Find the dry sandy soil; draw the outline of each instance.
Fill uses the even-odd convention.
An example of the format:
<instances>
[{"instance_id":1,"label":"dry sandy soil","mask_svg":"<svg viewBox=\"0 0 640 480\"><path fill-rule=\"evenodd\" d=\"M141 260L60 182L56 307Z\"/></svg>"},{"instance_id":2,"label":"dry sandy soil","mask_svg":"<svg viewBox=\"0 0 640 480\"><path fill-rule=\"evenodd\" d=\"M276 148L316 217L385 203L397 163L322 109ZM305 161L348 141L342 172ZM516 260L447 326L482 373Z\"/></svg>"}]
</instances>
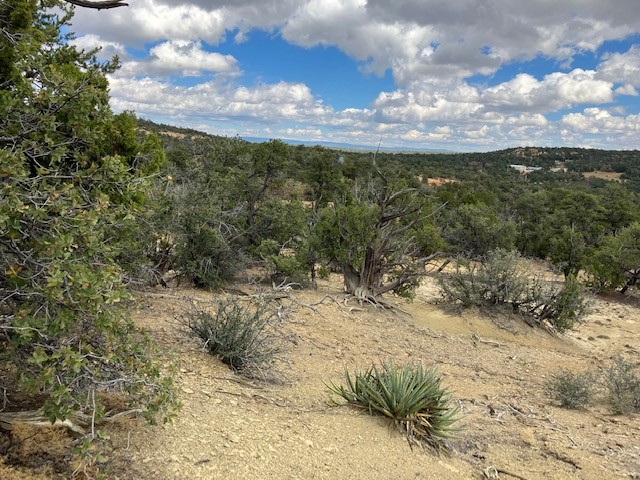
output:
<instances>
[{"instance_id":1,"label":"dry sandy soil","mask_svg":"<svg viewBox=\"0 0 640 480\"><path fill-rule=\"evenodd\" d=\"M584 172L583 175L586 178L598 178L606 180L622 182L622 173L613 172L597 171L592 172Z\"/></svg>"},{"instance_id":2,"label":"dry sandy soil","mask_svg":"<svg viewBox=\"0 0 640 480\"><path fill-rule=\"evenodd\" d=\"M429 277L412 303L391 299L408 314L344 303L339 277L321 282L317 291L293 291L297 304L285 300L284 316L277 326L287 349L277 367L287 377L283 384L266 384L241 378L203 350L201 344L181 332L176 317L183 311L188 298L214 299L216 295L189 289L161 289L141 294L134 320L149 331L166 352L167 362L178 361L177 385L183 407L172 424L149 428L135 422L120 425L112 434L113 446L110 479L472 479L597 479L640 478L640 416L612 416L603 401L581 410L562 409L552 403L544 387L559 370L594 371L610 362L611 356L619 354L637 363L640 350L640 305L613 297L597 299L586 322L567 335L559 336L526 326L520 319L488 318L475 312L449 313L433 302L437 295L437 284ZM325 383L342 383L344 369L363 368L382 360L394 360L398 363L422 362L427 366L437 366L463 412L462 429L446 456L409 446L405 438L383 418L366 415L349 407L329 405ZM314 309L302 305L320 302Z\"/></svg>"},{"instance_id":3,"label":"dry sandy soil","mask_svg":"<svg viewBox=\"0 0 640 480\"><path fill-rule=\"evenodd\" d=\"M476 313L450 314L432 302L438 293L435 281L427 279L414 302L394 301L410 315L345 304L338 277L320 284L318 291L293 292L300 305L325 301L313 309L290 303L291 311L278 325L288 347L279 368L287 377L283 385L263 384L241 378L203 350L198 342L180 333L176 325L176 313L181 311L186 297L205 299L213 295L195 290L164 290L142 296L135 317L179 362L178 386L183 407L173 424L158 427L122 426L115 436L113 477L123 479L415 479L479 479L483 478L578 479L640 478L640 418L636 416L611 416L603 402L579 411L555 407L544 389L554 372L596 370L618 353L637 363L640 350L640 306L614 298L598 298L586 323L567 335L557 336L525 325L516 319L490 319ZM463 430L451 444L449 456L409 447L403 436L383 418L369 416L348 407L329 406L325 383L342 381L344 368L366 368L373 362L391 360L437 366L464 413Z\"/></svg>"}]
</instances>

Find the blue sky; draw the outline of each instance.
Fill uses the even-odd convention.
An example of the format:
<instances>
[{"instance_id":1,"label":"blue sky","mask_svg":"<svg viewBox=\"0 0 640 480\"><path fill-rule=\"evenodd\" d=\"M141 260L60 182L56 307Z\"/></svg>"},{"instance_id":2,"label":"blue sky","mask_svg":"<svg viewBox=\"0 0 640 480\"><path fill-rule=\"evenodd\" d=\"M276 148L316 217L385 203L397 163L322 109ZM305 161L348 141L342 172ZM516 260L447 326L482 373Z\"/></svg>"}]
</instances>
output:
<instances>
[{"instance_id":1,"label":"blue sky","mask_svg":"<svg viewBox=\"0 0 640 480\"><path fill-rule=\"evenodd\" d=\"M248 33L248 40L242 43L235 43L231 34L227 36L227 40L216 48L205 47L210 50L232 55L237 59L243 74L238 82L248 87L261 83L276 83L280 81L305 83L319 99L337 109L356 108L366 108L380 91L394 89L392 73L388 69L382 76L360 71L356 62L335 46L318 46L306 48L289 43L276 33L255 30Z\"/></svg>"},{"instance_id":2,"label":"blue sky","mask_svg":"<svg viewBox=\"0 0 640 480\"><path fill-rule=\"evenodd\" d=\"M99 11L78 8L73 22L79 48L102 46L102 58L119 55L123 67L110 78L113 110L131 109L141 117L218 134L371 145L381 140L384 146L462 151L484 151L523 145L640 149L640 11L635 0L527 0L253 0L198 0L191 2L160 0L130 0L130 7Z\"/></svg>"}]
</instances>

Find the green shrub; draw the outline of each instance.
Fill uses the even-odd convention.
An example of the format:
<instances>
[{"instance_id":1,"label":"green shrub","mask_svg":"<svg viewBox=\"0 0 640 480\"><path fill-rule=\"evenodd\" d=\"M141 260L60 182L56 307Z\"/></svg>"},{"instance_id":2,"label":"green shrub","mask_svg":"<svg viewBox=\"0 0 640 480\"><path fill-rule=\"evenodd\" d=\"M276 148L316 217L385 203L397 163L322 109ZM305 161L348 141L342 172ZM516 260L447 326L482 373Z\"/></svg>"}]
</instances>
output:
<instances>
[{"instance_id":1,"label":"green shrub","mask_svg":"<svg viewBox=\"0 0 640 480\"><path fill-rule=\"evenodd\" d=\"M561 288L550 287L546 288L543 287L538 290L537 295L533 296L534 303L529 306L529 310L539 321L546 320L559 332L563 332L572 328L575 324L580 322L584 316L588 313L589 305L585 288L580 284L575 276L569 275L565 280Z\"/></svg>"},{"instance_id":2,"label":"green shrub","mask_svg":"<svg viewBox=\"0 0 640 480\"><path fill-rule=\"evenodd\" d=\"M307 287L309 283L308 267L294 256L278 255L269 258L269 269L272 282L279 284L283 283L296 285L298 288Z\"/></svg>"},{"instance_id":3,"label":"green shrub","mask_svg":"<svg viewBox=\"0 0 640 480\"><path fill-rule=\"evenodd\" d=\"M345 370L346 386L328 385L330 393L339 395L350 404L367 411L371 414L381 414L393 420L400 431L405 433L410 445L417 444L443 448L442 440L451 438L458 429L452 426L459 420L458 414L459 409L451 405L450 393L441 387L442 380L435 369L425 370L421 364L416 366L409 364L398 368L393 362L381 364L380 369L374 365L364 372L357 371L352 375Z\"/></svg>"},{"instance_id":4,"label":"green shrub","mask_svg":"<svg viewBox=\"0 0 640 480\"><path fill-rule=\"evenodd\" d=\"M267 303L261 300L251 307L242 306L237 298L232 297L219 301L213 310L193 303L185 321L191 333L204 341L204 347L211 353L233 369L245 375L253 378L270 379L271 371L271 365L281 351L281 347L273 330L270 322L274 315L269 309Z\"/></svg>"},{"instance_id":5,"label":"green shrub","mask_svg":"<svg viewBox=\"0 0 640 480\"><path fill-rule=\"evenodd\" d=\"M191 191L176 199L176 208L178 212L174 267L184 274L190 276L197 287L214 287L231 280L238 271L245 266L246 262L242 249L238 223L242 219L231 213L223 211L216 205L217 200L214 194L199 190L202 186L197 186Z\"/></svg>"},{"instance_id":6,"label":"green shrub","mask_svg":"<svg viewBox=\"0 0 640 480\"><path fill-rule=\"evenodd\" d=\"M309 286L309 267L295 255L291 252L284 252L275 240L269 239L262 241L260 245L255 250L255 254L265 260L267 272L272 283L278 285L283 284L291 284L300 288Z\"/></svg>"},{"instance_id":7,"label":"green shrub","mask_svg":"<svg viewBox=\"0 0 640 480\"><path fill-rule=\"evenodd\" d=\"M607 400L614 414L626 414L634 412L640 412L640 378L636 372L634 365L624 359L620 356L615 357L612 365L604 371L604 383L607 393Z\"/></svg>"},{"instance_id":8,"label":"green shrub","mask_svg":"<svg viewBox=\"0 0 640 480\"><path fill-rule=\"evenodd\" d=\"M571 328L584 317L588 310L588 300L585 290L572 275L560 287L537 277L530 278L519 263L521 258L517 252L497 250L489 253L485 258L478 262L462 259L458 261L456 270L453 274L439 278L444 302L466 308L474 306L483 310L507 307L510 311L521 314L536 323L547 322L561 333Z\"/></svg>"},{"instance_id":9,"label":"green shrub","mask_svg":"<svg viewBox=\"0 0 640 480\"><path fill-rule=\"evenodd\" d=\"M134 326L122 305L129 296L124 286L118 235L123 223L137 219L150 192L149 179L161 165L161 152L146 154L137 142L133 115L114 115L109 107L107 74L115 72L116 64L101 64L89 53L81 53L68 43L66 32L72 11L61 2L0 2L2 29L0 52L16 54L10 70L0 72L0 179L0 370L12 377L14 388L7 395L30 399L51 422L71 417L90 418L97 426L107 414L102 395L117 395L128 408L142 409L149 420L169 417L177 405L170 378L161 375L162 361L152 352L149 340ZM19 4L24 29L4 23L5 15Z\"/></svg>"},{"instance_id":10,"label":"green shrub","mask_svg":"<svg viewBox=\"0 0 640 480\"><path fill-rule=\"evenodd\" d=\"M592 375L588 373L575 374L569 371L562 371L554 377L552 381L548 384L548 392L552 399L558 402L561 407L574 409L583 407L588 404L593 396L594 384L594 379Z\"/></svg>"},{"instance_id":11,"label":"green shrub","mask_svg":"<svg viewBox=\"0 0 640 480\"><path fill-rule=\"evenodd\" d=\"M517 311L520 300L528 295L528 281L517 266L519 256L514 252L497 250L491 252L480 262L475 262L462 258L457 261L456 270L452 275L440 278L439 282L445 302L460 305L465 308L472 307L482 308L491 305L510 305Z\"/></svg>"},{"instance_id":12,"label":"green shrub","mask_svg":"<svg viewBox=\"0 0 640 480\"><path fill-rule=\"evenodd\" d=\"M619 231L617 235L604 237L601 245L588 256L585 268L591 282L601 291L618 290L622 293L626 293L630 288L637 287L640 277L640 222L635 222Z\"/></svg>"}]
</instances>

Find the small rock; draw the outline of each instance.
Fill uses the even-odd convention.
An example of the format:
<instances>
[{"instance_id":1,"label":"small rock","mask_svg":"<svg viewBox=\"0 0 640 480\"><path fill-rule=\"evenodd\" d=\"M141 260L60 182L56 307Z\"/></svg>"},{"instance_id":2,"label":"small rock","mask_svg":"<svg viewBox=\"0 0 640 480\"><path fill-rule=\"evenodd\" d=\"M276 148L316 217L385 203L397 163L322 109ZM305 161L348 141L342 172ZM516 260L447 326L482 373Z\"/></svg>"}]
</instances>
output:
<instances>
[{"instance_id":1,"label":"small rock","mask_svg":"<svg viewBox=\"0 0 640 480\"><path fill-rule=\"evenodd\" d=\"M312 441L307 439L307 440L304 441L305 445L311 448L313 448L314 445Z\"/></svg>"},{"instance_id":2,"label":"small rock","mask_svg":"<svg viewBox=\"0 0 640 480\"><path fill-rule=\"evenodd\" d=\"M173 462L179 462L179 458L176 454L170 456L170 460Z\"/></svg>"},{"instance_id":3,"label":"small rock","mask_svg":"<svg viewBox=\"0 0 640 480\"><path fill-rule=\"evenodd\" d=\"M147 457L142 460L142 463L146 464L154 460L155 459L151 457Z\"/></svg>"},{"instance_id":4,"label":"small rock","mask_svg":"<svg viewBox=\"0 0 640 480\"><path fill-rule=\"evenodd\" d=\"M237 436L231 435L229 435L228 438L229 441L233 443L239 443L240 441L240 440Z\"/></svg>"},{"instance_id":5,"label":"small rock","mask_svg":"<svg viewBox=\"0 0 640 480\"><path fill-rule=\"evenodd\" d=\"M182 391L187 394L193 394L194 392L195 391L187 387L182 387Z\"/></svg>"}]
</instances>

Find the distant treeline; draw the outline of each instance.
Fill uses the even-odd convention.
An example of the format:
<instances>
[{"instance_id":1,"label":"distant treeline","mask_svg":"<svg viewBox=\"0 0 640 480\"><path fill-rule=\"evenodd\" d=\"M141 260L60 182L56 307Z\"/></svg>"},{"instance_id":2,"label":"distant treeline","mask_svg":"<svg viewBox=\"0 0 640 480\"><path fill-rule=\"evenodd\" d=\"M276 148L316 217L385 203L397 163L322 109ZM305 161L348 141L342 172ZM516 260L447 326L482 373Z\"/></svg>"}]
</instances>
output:
<instances>
[{"instance_id":1,"label":"distant treeline","mask_svg":"<svg viewBox=\"0 0 640 480\"><path fill-rule=\"evenodd\" d=\"M477 153L393 153L381 151L375 155L379 167L391 171L402 171L410 175L425 178L436 177L463 180L476 180L486 174L493 176L519 177L519 173L508 167L513 164L542 167L541 171L528 174L527 180L535 182L563 182L584 181L601 185L604 180L597 178L584 179L581 174L589 172L612 172L621 174L620 178L628 189L640 192L640 150L606 150L564 147L519 147L496 151ZM172 132L182 138L201 138L205 136L211 139L222 138L195 130L155 123L147 120L139 120L139 124L144 130L159 133ZM346 174L350 164L357 170L366 169L371 166L373 152L332 149L326 149L335 153L336 158L343 157L347 166ZM299 145L293 147L300 152L322 147L307 147Z\"/></svg>"}]
</instances>

